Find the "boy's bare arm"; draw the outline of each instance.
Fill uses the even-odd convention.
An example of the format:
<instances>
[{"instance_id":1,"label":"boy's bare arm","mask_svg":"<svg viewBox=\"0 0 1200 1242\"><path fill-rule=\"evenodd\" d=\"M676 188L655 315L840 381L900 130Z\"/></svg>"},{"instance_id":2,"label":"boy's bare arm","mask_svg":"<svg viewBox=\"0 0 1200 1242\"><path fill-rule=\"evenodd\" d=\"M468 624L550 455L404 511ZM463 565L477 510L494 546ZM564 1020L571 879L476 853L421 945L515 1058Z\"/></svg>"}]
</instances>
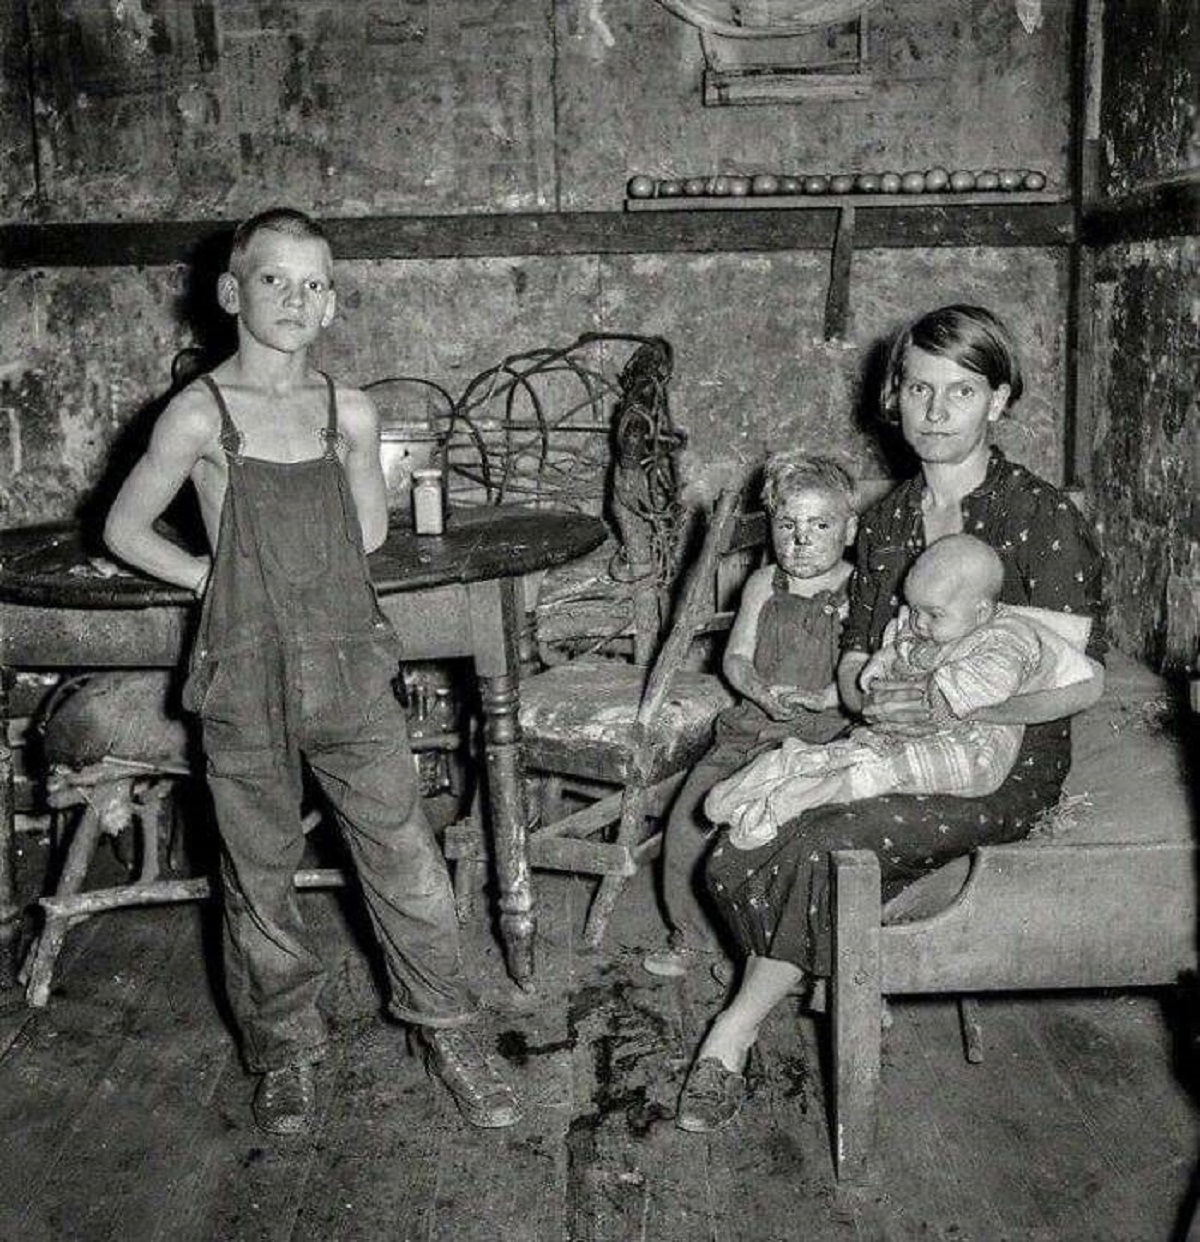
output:
<instances>
[{"instance_id":1,"label":"boy's bare arm","mask_svg":"<svg viewBox=\"0 0 1200 1242\"><path fill-rule=\"evenodd\" d=\"M200 394L188 389L173 400L155 424L147 450L134 466L117 495L106 519L104 541L116 556L151 575L198 592L204 587L211 564L211 558L194 556L156 531L154 524L184 485L196 465L210 448L220 430L217 409Z\"/></svg>"},{"instance_id":2,"label":"boy's bare arm","mask_svg":"<svg viewBox=\"0 0 1200 1242\"><path fill-rule=\"evenodd\" d=\"M346 476L354 498L361 528L364 550L369 552L379 547L386 538L388 522L385 481L381 464L379 419L373 403L367 394L357 389L339 389L338 396L341 427L347 441Z\"/></svg>"}]
</instances>

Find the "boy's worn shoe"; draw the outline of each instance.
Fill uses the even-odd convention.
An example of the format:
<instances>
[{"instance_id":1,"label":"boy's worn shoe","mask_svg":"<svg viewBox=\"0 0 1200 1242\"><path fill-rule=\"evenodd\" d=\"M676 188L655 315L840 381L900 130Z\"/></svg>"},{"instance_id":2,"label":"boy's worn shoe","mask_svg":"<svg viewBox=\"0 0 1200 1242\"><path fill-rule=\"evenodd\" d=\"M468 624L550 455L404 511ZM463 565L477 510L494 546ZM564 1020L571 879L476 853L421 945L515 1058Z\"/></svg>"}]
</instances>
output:
<instances>
[{"instance_id":1,"label":"boy's worn shoe","mask_svg":"<svg viewBox=\"0 0 1200 1242\"><path fill-rule=\"evenodd\" d=\"M311 1062L268 1071L261 1076L254 1098L253 1111L258 1127L266 1133L281 1135L299 1135L309 1132L315 1113L315 1091L314 1068Z\"/></svg>"},{"instance_id":2,"label":"boy's worn shoe","mask_svg":"<svg viewBox=\"0 0 1200 1242\"><path fill-rule=\"evenodd\" d=\"M421 1034L428 1072L445 1085L465 1119L472 1125L483 1128L500 1128L514 1125L521 1119L521 1111L511 1085L503 1078L495 1064L479 1047L470 1033L465 1028L423 1028Z\"/></svg>"},{"instance_id":3,"label":"boy's worn shoe","mask_svg":"<svg viewBox=\"0 0 1200 1242\"><path fill-rule=\"evenodd\" d=\"M746 1084L744 1075L729 1070L717 1058L705 1057L695 1062L690 1070L681 1093L677 1109L676 1124L680 1130L697 1133L708 1133L724 1127L736 1117L744 1101Z\"/></svg>"}]
</instances>

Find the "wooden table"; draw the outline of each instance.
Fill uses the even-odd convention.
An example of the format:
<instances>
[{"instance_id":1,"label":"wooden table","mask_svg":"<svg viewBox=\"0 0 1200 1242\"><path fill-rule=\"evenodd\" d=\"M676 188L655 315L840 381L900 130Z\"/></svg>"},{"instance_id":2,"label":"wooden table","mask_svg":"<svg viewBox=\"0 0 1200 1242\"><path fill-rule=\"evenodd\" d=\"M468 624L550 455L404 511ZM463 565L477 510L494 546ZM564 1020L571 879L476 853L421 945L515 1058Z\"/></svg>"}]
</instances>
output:
<instances>
[{"instance_id":1,"label":"wooden table","mask_svg":"<svg viewBox=\"0 0 1200 1242\"><path fill-rule=\"evenodd\" d=\"M522 985L532 978L535 922L526 845L527 815L521 771L518 718L520 647L541 572L586 554L602 543L608 531L599 519L571 513L502 506L452 510L442 536L416 536L406 521L395 518L383 546L370 556L370 567L384 610L397 629L406 658L415 660L472 657L481 690L490 817L499 889L500 923L511 974ZM14 669L177 667L186 654L198 609L190 592L134 574L103 578L88 559L99 553L72 523L52 523L0 531L0 724L7 720ZM21 912L16 899L12 755L0 732L0 987L12 986Z\"/></svg>"}]
</instances>

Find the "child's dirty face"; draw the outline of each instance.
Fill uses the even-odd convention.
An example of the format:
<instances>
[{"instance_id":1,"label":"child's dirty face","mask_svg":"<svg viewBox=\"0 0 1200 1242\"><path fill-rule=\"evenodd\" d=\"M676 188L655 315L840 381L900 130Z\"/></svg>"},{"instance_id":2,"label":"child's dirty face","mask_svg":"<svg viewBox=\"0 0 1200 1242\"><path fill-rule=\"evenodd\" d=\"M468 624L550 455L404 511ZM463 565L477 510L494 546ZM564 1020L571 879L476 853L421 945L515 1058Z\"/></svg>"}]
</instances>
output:
<instances>
[{"instance_id":1,"label":"child's dirty face","mask_svg":"<svg viewBox=\"0 0 1200 1242\"><path fill-rule=\"evenodd\" d=\"M804 490L791 495L779 503L772 517L772 542L777 564L790 576L804 578L816 577L836 567L854 538L856 522L843 497L821 490Z\"/></svg>"},{"instance_id":2,"label":"child's dirty face","mask_svg":"<svg viewBox=\"0 0 1200 1242\"><path fill-rule=\"evenodd\" d=\"M310 344L332 320L335 304L332 277L332 260L328 245L320 239L291 236L265 229L252 239L236 279L236 310L245 329L262 344L288 352Z\"/></svg>"}]
</instances>

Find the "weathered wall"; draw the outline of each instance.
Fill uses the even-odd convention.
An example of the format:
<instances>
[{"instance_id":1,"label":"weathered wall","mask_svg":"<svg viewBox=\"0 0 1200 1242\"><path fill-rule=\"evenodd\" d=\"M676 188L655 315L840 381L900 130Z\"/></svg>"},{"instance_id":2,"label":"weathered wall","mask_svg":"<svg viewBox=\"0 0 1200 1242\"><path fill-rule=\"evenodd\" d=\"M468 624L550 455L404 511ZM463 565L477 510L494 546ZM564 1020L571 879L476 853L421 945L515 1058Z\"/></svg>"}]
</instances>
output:
<instances>
[{"instance_id":1,"label":"weathered wall","mask_svg":"<svg viewBox=\"0 0 1200 1242\"><path fill-rule=\"evenodd\" d=\"M1103 11L1104 50L1100 106L1103 165L1102 186L1108 194L1119 195L1151 182L1200 167L1200 11L1193 0L1105 0Z\"/></svg>"},{"instance_id":2,"label":"weathered wall","mask_svg":"<svg viewBox=\"0 0 1200 1242\"><path fill-rule=\"evenodd\" d=\"M290 200L324 215L619 209L629 173L784 168L799 171L944 165L1042 167L1061 188L1067 163L1070 0L1046 0L1042 28L1026 35L1011 0L893 0L872 10L872 55L878 85L868 100L709 110L701 107L698 34L651 0L387 0L285 0L265 6L238 0L26 0L8 8L0 107L1 212L11 220L234 218L273 201ZM699 458L752 458L765 447L798 442L839 452L871 474L884 469L876 438L862 427L861 379L876 341L913 312L955 297L982 300L1009 316L1027 348L1031 390L1005 438L1015 455L1055 478L1062 472L1065 277L1060 253L1022 249L945 251L912 249L857 254L848 340L829 345L820 338L829 257L818 252L347 263L341 274L343 313L322 354L326 365L359 382L398 372L427 375L457 392L471 375L512 351L566 343L586 328L664 332L678 351L674 406ZM180 270L93 269L0 274L0 521L57 516L90 490L124 431L165 388L170 355L192 337L190 275ZM27 10L30 40L18 51Z\"/></svg>"},{"instance_id":3,"label":"weathered wall","mask_svg":"<svg viewBox=\"0 0 1200 1242\"><path fill-rule=\"evenodd\" d=\"M1065 299L1063 260L1046 252L866 251L857 261L858 312L850 341L825 342L822 337L823 289L828 259L812 254L346 263L341 268L341 313L320 351L322 365L359 383L400 373L435 377L453 392L508 352L569 343L580 331L599 330L664 334L676 347L673 415L689 431L696 458L755 462L764 450L795 443L842 455L864 474L888 473L861 388L869 350L917 307L963 298L987 302L1018 325L1031 376L1027 395L1002 435L1014 455L1054 478L1061 470L1064 349L1061 309ZM142 406L166 390L171 356L189 338L173 310L184 295L182 275L176 270L124 271L70 269L11 275L0 284L0 354L10 369L0 386L0 500L14 522L62 514L104 469L106 448Z\"/></svg>"},{"instance_id":4,"label":"weathered wall","mask_svg":"<svg viewBox=\"0 0 1200 1242\"><path fill-rule=\"evenodd\" d=\"M49 218L240 216L282 196L331 214L617 208L631 172L711 172L733 168L800 171L930 166L1041 168L1061 188L1066 176L1070 0L1045 0L1043 26L1026 35L1009 0L888 0L871 10L871 61L878 85L866 100L715 109L700 106L701 51L697 31L651 0L284 0L269 5L231 0L22 0L31 15L40 210Z\"/></svg>"},{"instance_id":5,"label":"weathered wall","mask_svg":"<svg viewBox=\"0 0 1200 1242\"><path fill-rule=\"evenodd\" d=\"M1159 662L1166 653L1168 626L1187 629L1191 623L1167 608L1171 593L1179 610L1188 583L1200 608L1200 414L1197 381L1200 376L1200 242L1194 236L1111 246L1097 256L1095 318L1096 360L1091 467L1096 516L1104 531L1113 637L1122 648ZM1200 132L1197 127L1200 74L1200 12L1187 0L1158 4L1106 0L1102 81L1101 183L1116 195L1200 167Z\"/></svg>"}]
</instances>

